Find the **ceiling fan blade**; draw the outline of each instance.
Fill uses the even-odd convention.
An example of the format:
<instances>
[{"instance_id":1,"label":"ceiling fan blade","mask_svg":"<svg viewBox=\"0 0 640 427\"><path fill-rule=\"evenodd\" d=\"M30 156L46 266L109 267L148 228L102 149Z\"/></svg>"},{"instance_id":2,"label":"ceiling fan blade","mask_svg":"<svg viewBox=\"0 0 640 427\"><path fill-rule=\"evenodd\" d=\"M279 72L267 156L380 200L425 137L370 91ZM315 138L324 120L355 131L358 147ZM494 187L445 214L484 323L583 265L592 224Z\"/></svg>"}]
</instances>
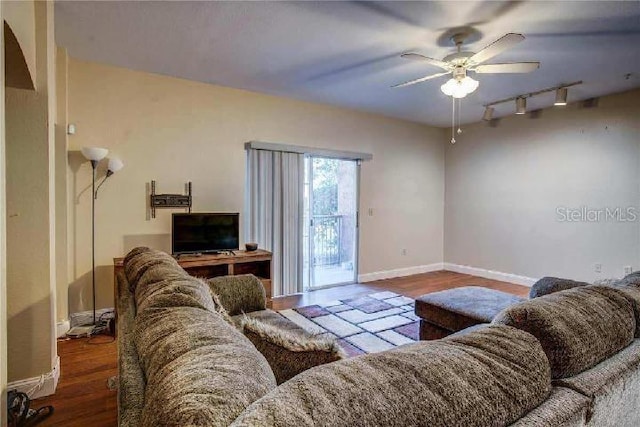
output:
<instances>
[{"instance_id":1,"label":"ceiling fan blade","mask_svg":"<svg viewBox=\"0 0 640 427\"><path fill-rule=\"evenodd\" d=\"M423 82L432 79L451 73L448 71L431 75L399 84L392 86L392 88L398 88L407 86Z\"/></svg>"},{"instance_id":2,"label":"ceiling fan blade","mask_svg":"<svg viewBox=\"0 0 640 427\"><path fill-rule=\"evenodd\" d=\"M479 65L472 70L477 73L528 73L533 71L539 68L540 64L539 62L520 62L518 63L505 63L491 64Z\"/></svg>"},{"instance_id":3,"label":"ceiling fan blade","mask_svg":"<svg viewBox=\"0 0 640 427\"><path fill-rule=\"evenodd\" d=\"M449 64L445 62L415 53L406 53L401 55L402 58L407 59L426 62L444 69L448 70L451 68Z\"/></svg>"},{"instance_id":4,"label":"ceiling fan blade","mask_svg":"<svg viewBox=\"0 0 640 427\"><path fill-rule=\"evenodd\" d=\"M526 38L522 34L508 33L469 58L469 62L479 64L495 56L512 47Z\"/></svg>"}]
</instances>

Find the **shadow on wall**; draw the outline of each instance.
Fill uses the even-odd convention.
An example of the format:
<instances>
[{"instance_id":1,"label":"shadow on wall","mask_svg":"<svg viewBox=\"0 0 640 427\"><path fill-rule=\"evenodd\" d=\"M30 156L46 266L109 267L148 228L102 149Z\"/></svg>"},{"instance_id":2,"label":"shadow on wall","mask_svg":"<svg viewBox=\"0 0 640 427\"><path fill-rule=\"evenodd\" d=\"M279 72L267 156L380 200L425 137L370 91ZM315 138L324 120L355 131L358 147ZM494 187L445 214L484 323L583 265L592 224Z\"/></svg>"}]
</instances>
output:
<instances>
[{"instance_id":1,"label":"shadow on wall","mask_svg":"<svg viewBox=\"0 0 640 427\"><path fill-rule=\"evenodd\" d=\"M20 89L35 90L35 86L21 47L13 31L8 24L4 21L4 41L5 47L4 52L5 58L5 82L6 86Z\"/></svg>"},{"instance_id":2,"label":"shadow on wall","mask_svg":"<svg viewBox=\"0 0 640 427\"><path fill-rule=\"evenodd\" d=\"M69 285L68 293L69 305L69 314L93 310L92 299L92 272L89 270L80 276ZM100 265L96 267L96 309L107 308L114 308L114 290L113 265Z\"/></svg>"},{"instance_id":3,"label":"shadow on wall","mask_svg":"<svg viewBox=\"0 0 640 427\"><path fill-rule=\"evenodd\" d=\"M123 256L127 254L132 249L140 246L144 246L171 253L171 234L146 234L142 235L127 235L123 236L123 244L124 252Z\"/></svg>"},{"instance_id":4,"label":"shadow on wall","mask_svg":"<svg viewBox=\"0 0 640 427\"><path fill-rule=\"evenodd\" d=\"M71 283L68 290L69 314L92 310L92 271L88 270ZM113 265L96 265L96 309L109 308L113 308L114 304L114 284ZM139 246L145 246L171 253L171 234L149 234L147 235L124 235L123 240L124 256L132 249Z\"/></svg>"},{"instance_id":5,"label":"shadow on wall","mask_svg":"<svg viewBox=\"0 0 640 427\"><path fill-rule=\"evenodd\" d=\"M31 303L28 308L8 317L7 322L7 330L12 332L8 335L8 351L7 355L8 373L8 382L34 377L38 373L45 373L51 371L51 356L49 342L42 342L55 336L51 321L53 317L51 310L51 298L45 298L36 302ZM45 330L51 328L50 332Z\"/></svg>"}]
</instances>

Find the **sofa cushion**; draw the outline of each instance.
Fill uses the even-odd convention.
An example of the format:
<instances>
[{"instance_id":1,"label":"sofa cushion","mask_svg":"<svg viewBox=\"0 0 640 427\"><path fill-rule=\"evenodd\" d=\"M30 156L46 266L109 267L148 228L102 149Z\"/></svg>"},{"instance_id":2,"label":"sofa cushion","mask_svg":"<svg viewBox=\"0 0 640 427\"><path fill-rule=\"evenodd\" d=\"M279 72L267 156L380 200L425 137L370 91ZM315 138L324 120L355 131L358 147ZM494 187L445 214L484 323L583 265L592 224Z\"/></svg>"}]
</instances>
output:
<instances>
[{"instance_id":1,"label":"sofa cushion","mask_svg":"<svg viewBox=\"0 0 640 427\"><path fill-rule=\"evenodd\" d=\"M246 275L224 276L213 278L207 280L212 293L218 296L220 302L231 316L237 315L243 313L266 309L266 301L265 290L259 279L255 275L248 274Z\"/></svg>"},{"instance_id":2,"label":"sofa cushion","mask_svg":"<svg viewBox=\"0 0 640 427\"><path fill-rule=\"evenodd\" d=\"M635 337L640 339L640 287L630 286L616 286L616 289L620 290L631 303L635 314L636 322L636 328Z\"/></svg>"},{"instance_id":3,"label":"sofa cushion","mask_svg":"<svg viewBox=\"0 0 640 427\"><path fill-rule=\"evenodd\" d=\"M124 270L135 298L136 306L138 312L151 307L162 307L183 306L200 307L212 311L217 310L207 285L200 280L189 276L177 263L173 258L164 252L142 247L138 247L128 253L123 264Z\"/></svg>"},{"instance_id":4,"label":"sofa cushion","mask_svg":"<svg viewBox=\"0 0 640 427\"><path fill-rule=\"evenodd\" d=\"M592 410L589 416L589 425L599 426L603 425L618 426L640 426L640 340L635 340L631 345L592 368L573 377L554 381L559 385L570 388L592 399Z\"/></svg>"},{"instance_id":5,"label":"sofa cushion","mask_svg":"<svg viewBox=\"0 0 640 427\"><path fill-rule=\"evenodd\" d=\"M585 426L591 403L589 398L571 389L560 387L553 387L551 394L548 399L514 423L509 427L581 427Z\"/></svg>"},{"instance_id":6,"label":"sofa cushion","mask_svg":"<svg viewBox=\"0 0 640 427\"><path fill-rule=\"evenodd\" d=\"M136 247L129 252L125 257L123 261L123 268L130 287L131 292L135 292L135 288L146 274L152 275L146 278L147 281L158 281L163 279L167 273L174 278L176 275L183 276L187 274L184 270L180 268L176 260L167 253L146 247Z\"/></svg>"},{"instance_id":7,"label":"sofa cushion","mask_svg":"<svg viewBox=\"0 0 640 427\"><path fill-rule=\"evenodd\" d=\"M118 426L139 426L144 403L144 395L145 385L144 374L140 366L132 335L132 331L136 310L133 296L129 289L129 285L124 274L121 270L116 276L117 290L117 307L118 319L117 323L118 343L117 347L118 353Z\"/></svg>"},{"instance_id":8,"label":"sofa cushion","mask_svg":"<svg viewBox=\"0 0 640 427\"><path fill-rule=\"evenodd\" d=\"M342 359L344 354L335 338L326 334L320 335L313 335L303 330L287 329L253 318L245 317L242 322L243 332L255 346L266 358L275 376L277 383L281 384L298 374L310 368Z\"/></svg>"},{"instance_id":9,"label":"sofa cushion","mask_svg":"<svg viewBox=\"0 0 640 427\"><path fill-rule=\"evenodd\" d=\"M631 344L619 352L590 369L572 377L562 379L554 380L554 384L570 388L590 397L593 397L598 394L612 389L612 384L640 369L640 340L634 340Z\"/></svg>"},{"instance_id":10,"label":"sofa cushion","mask_svg":"<svg viewBox=\"0 0 640 427\"><path fill-rule=\"evenodd\" d=\"M640 271L636 271L626 276L618 282L618 285L625 286L630 286L635 287L640 289Z\"/></svg>"},{"instance_id":11,"label":"sofa cushion","mask_svg":"<svg viewBox=\"0 0 640 427\"><path fill-rule=\"evenodd\" d=\"M146 257L152 257L154 251L139 251L127 259L134 265L144 265L134 276L140 282L135 286L137 309L132 336L146 382L144 399L145 403L141 416L141 426L178 425L201 426L228 425L244 408L276 386L275 378L267 362L244 335L224 320L223 315L216 310L208 285L200 280L189 276L177 265L160 255L161 263L146 262Z\"/></svg>"},{"instance_id":12,"label":"sofa cushion","mask_svg":"<svg viewBox=\"0 0 640 427\"><path fill-rule=\"evenodd\" d=\"M589 283L553 277L543 277L532 286L529 294L529 298L534 298L569 289L582 286L588 286Z\"/></svg>"},{"instance_id":13,"label":"sofa cushion","mask_svg":"<svg viewBox=\"0 0 640 427\"><path fill-rule=\"evenodd\" d=\"M141 364L147 380L145 395L145 406L142 413L142 426L175 425L203 426L218 425L227 425L242 412L244 408L274 388L276 384L273 374L266 360L238 330L226 323L219 314L198 307L154 307L138 313L135 322L134 337Z\"/></svg>"},{"instance_id":14,"label":"sofa cushion","mask_svg":"<svg viewBox=\"0 0 640 427\"><path fill-rule=\"evenodd\" d=\"M516 304L506 309L493 320L494 324L503 324L519 328L532 334L540 341L549 360L553 378L563 378L575 375L590 368L630 344L633 339L636 327L632 305L619 291L610 287L598 286L585 286L575 288Z\"/></svg>"},{"instance_id":15,"label":"sofa cushion","mask_svg":"<svg viewBox=\"0 0 640 427\"><path fill-rule=\"evenodd\" d=\"M524 299L514 295L479 286L466 286L430 293L417 298L415 304L415 311L416 315L435 325L453 332L461 330L479 323L490 323L497 314L507 307Z\"/></svg>"},{"instance_id":16,"label":"sofa cushion","mask_svg":"<svg viewBox=\"0 0 640 427\"><path fill-rule=\"evenodd\" d=\"M436 341L426 341L407 345L388 351L347 359L310 369L293 378L254 403L235 420L232 426L313 426L346 425L400 427L421 425L440 426L467 426L508 425L521 417L546 399L551 389L548 363L539 343L533 336L513 328L493 325L460 337L451 337Z\"/></svg>"},{"instance_id":17,"label":"sofa cushion","mask_svg":"<svg viewBox=\"0 0 640 427\"><path fill-rule=\"evenodd\" d=\"M200 308L211 311L216 311L216 306L206 284L202 283L199 279L188 277L182 277L184 278L163 280L155 283L147 283L139 284L135 289L135 300L138 313L151 308L156 308L182 306L186 306Z\"/></svg>"}]
</instances>

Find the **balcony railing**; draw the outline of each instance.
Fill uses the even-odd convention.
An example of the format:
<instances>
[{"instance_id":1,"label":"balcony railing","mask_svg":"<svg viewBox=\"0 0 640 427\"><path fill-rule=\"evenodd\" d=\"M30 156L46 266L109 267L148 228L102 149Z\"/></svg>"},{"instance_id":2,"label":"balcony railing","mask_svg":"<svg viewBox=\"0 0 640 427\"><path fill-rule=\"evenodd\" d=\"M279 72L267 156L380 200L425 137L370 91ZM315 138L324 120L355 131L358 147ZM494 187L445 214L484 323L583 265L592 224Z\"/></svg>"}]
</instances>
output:
<instances>
[{"instance_id":1,"label":"balcony railing","mask_svg":"<svg viewBox=\"0 0 640 427\"><path fill-rule=\"evenodd\" d=\"M313 215L313 261L315 266L322 266L337 265L341 263L342 219L343 215Z\"/></svg>"}]
</instances>

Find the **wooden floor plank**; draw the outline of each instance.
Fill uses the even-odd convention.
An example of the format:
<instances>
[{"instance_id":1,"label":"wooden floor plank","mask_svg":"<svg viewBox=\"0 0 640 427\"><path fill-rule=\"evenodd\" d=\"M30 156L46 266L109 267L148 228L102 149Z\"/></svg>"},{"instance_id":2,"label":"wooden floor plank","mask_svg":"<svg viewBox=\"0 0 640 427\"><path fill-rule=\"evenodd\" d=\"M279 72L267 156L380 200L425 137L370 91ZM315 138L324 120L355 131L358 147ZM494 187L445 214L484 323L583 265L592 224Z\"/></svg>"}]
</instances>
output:
<instances>
[{"instance_id":1,"label":"wooden floor plank","mask_svg":"<svg viewBox=\"0 0 640 427\"><path fill-rule=\"evenodd\" d=\"M33 406L54 405L54 415L39 425L73 427L77 426L106 427L117 426L116 391L109 390L107 384L110 377L117 375L117 347L115 342L99 344L90 344L87 338L58 341L58 353L61 359L61 375L57 391L55 395L33 401ZM356 297L387 290L413 298L428 293L462 286L479 285L525 297L530 288L509 283L446 271L439 271L410 276L336 287L307 292L303 294L273 299L273 309L278 310L315 304L340 299Z\"/></svg>"}]
</instances>

